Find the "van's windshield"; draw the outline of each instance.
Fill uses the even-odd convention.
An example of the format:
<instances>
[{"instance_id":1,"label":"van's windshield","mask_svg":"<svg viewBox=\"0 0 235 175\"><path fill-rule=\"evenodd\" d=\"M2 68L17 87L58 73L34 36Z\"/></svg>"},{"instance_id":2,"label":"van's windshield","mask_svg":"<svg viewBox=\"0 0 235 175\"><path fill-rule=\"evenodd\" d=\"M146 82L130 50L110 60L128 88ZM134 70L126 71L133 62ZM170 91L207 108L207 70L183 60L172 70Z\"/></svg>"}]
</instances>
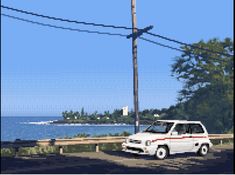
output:
<instances>
[{"instance_id":1,"label":"van's windshield","mask_svg":"<svg viewBox=\"0 0 235 175\"><path fill-rule=\"evenodd\" d=\"M157 121L155 122L144 131L144 132L157 133L168 133L171 128L172 127L174 123L172 122L165 122L161 121Z\"/></svg>"}]
</instances>

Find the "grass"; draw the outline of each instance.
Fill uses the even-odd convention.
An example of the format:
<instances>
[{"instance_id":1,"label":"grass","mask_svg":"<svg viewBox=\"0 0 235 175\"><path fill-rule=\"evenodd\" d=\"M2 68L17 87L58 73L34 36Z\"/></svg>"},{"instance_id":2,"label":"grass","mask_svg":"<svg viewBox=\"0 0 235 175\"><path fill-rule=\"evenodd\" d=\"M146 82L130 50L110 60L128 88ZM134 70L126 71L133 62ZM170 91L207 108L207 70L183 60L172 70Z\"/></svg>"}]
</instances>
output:
<instances>
[{"instance_id":1,"label":"grass","mask_svg":"<svg viewBox=\"0 0 235 175\"><path fill-rule=\"evenodd\" d=\"M222 143L225 144L233 144L233 139L222 139ZM217 145L221 144L220 141L221 140L211 140L211 141L213 145Z\"/></svg>"},{"instance_id":2,"label":"grass","mask_svg":"<svg viewBox=\"0 0 235 175\"><path fill-rule=\"evenodd\" d=\"M59 152L59 147L57 146L36 146L34 147L28 147L20 148L17 154L18 155L24 156L25 155L42 154L44 155L54 153L54 154L58 154ZM65 153L87 152L91 152L95 151L95 145L70 145L66 146L63 146L64 152ZM99 147L101 151L109 150L113 150L113 151L117 150L121 150L121 144L116 143L110 144L100 144ZM11 157L15 155L15 150L12 148L1 148L1 157ZM121 133L111 134L112 133L102 135L94 136L95 137L115 136L127 136L131 134L125 131ZM77 134L72 137L64 137L64 139L79 138L83 138L88 137L91 135L84 133L81 133Z\"/></svg>"},{"instance_id":3,"label":"grass","mask_svg":"<svg viewBox=\"0 0 235 175\"><path fill-rule=\"evenodd\" d=\"M24 148L20 148L19 152L17 153L20 155L27 155L38 154L42 154L47 155L45 154L55 153L59 152L59 147L57 146L36 146L34 147Z\"/></svg>"},{"instance_id":4,"label":"grass","mask_svg":"<svg viewBox=\"0 0 235 175\"><path fill-rule=\"evenodd\" d=\"M13 148L1 148L1 157L13 157L15 154L15 152Z\"/></svg>"},{"instance_id":5,"label":"grass","mask_svg":"<svg viewBox=\"0 0 235 175\"><path fill-rule=\"evenodd\" d=\"M131 133L125 131L121 133L110 134L112 133L106 134L92 136L95 137L99 137L114 136L129 136L130 134ZM66 139L79 138L83 138L90 137L90 135L85 133L79 133L71 137L65 136L67 137L61 137L58 139Z\"/></svg>"},{"instance_id":6,"label":"grass","mask_svg":"<svg viewBox=\"0 0 235 175\"><path fill-rule=\"evenodd\" d=\"M59 147L57 146L37 146L33 147L30 147L20 148L17 154L18 155L23 156L27 156L37 154L45 155L53 153L54 154L59 154ZM64 153L70 153L89 152L94 152L95 150L95 145L93 144L89 145L73 145L63 146ZM111 143L107 144L101 144L99 145L99 149L102 151L112 150L114 151L121 150L121 144L113 143L114 144ZM14 149L8 148L2 148L1 151L1 157L12 157L16 154L15 153Z\"/></svg>"}]
</instances>

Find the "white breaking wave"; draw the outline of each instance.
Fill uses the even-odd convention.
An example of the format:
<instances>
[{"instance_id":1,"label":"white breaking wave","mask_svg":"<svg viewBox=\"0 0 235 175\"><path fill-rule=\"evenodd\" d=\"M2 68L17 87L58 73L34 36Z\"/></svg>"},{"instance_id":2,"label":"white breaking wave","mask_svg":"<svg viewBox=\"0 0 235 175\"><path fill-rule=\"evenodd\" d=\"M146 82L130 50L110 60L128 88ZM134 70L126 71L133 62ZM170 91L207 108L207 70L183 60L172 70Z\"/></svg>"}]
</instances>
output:
<instances>
[{"instance_id":1,"label":"white breaking wave","mask_svg":"<svg viewBox=\"0 0 235 175\"><path fill-rule=\"evenodd\" d=\"M117 124L94 124L82 123L84 124L78 123L65 123L63 124L54 124L52 125L61 126L87 126L98 127L102 126L100 127L105 126L133 126L133 125L121 123Z\"/></svg>"},{"instance_id":2,"label":"white breaking wave","mask_svg":"<svg viewBox=\"0 0 235 175\"><path fill-rule=\"evenodd\" d=\"M96 124L82 123L84 124L78 123L62 123L64 124L52 123L55 121L59 121L57 120L49 120L51 121L47 121L31 122L21 122L20 124L38 125L49 125L64 126L91 126L95 127L98 126L96 127L105 126L103 127L108 126L132 126L134 125L122 123L108 124Z\"/></svg>"},{"instance_id":3,"label":"white breaking wave","mask_svg":"<svg viewBox=\"0 0 235 175\"><path fill-rule=\"evenodd\" d=\"M22 122L19 124L24 124L37 125L49 125L55 121L58 121L56 120L49 120L51 121L46 121L32 122Z\"/></svg>"}]
</instances>

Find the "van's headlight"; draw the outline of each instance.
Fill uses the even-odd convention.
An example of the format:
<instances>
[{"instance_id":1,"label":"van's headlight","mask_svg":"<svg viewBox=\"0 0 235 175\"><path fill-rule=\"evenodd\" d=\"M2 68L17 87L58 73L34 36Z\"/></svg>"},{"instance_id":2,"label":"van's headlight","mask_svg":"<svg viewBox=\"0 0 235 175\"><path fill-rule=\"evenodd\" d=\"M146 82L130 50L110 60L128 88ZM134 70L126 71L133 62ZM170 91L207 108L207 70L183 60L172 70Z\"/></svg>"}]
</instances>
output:
<instances>
[{"instance_id":1,"label":"van's headlight","mask_svg":"<svg viewBox=\"0 0 235 175\"><path fill-rule=\"evenodd\" d=\"M150 146L151 145L151 141L149 140L148 139L145 143L146 146Z\"/></svg>"}]
</instances>

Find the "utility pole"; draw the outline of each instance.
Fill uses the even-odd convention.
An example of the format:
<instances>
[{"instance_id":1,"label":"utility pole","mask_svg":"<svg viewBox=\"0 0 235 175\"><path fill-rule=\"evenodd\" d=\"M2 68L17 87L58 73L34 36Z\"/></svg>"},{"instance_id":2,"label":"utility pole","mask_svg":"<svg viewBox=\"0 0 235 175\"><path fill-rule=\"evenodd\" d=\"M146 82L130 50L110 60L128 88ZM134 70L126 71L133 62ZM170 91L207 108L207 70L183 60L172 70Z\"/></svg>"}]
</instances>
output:
<instances>
[{"instance_id":1,"label":"utility pole","mask_svg":"<svg viewBox=\"0 0 235 175\"><path fill-rule=\"evenodd\" d=\"M140 128L139 127L139 110L138 93L138 72L137 55L137 37L132 36L132 47L133 65L133 87L134 103L135 121L135 133L138 133ZM131 6L132 24L132 33L133 35L137 33L138 32L137 28L136 19L136 0L131 0Z\"/></svg>"},{"instance_id":2,"label":"utility pole","mask_svg":"<svg viewBox=\"0 0 235 175\"><path fill-rule=\"evenodd\" d=\"M133 65L133 87L134 103L135 121L135 133L138 133L140 129L139 114L139 110L138 91L138 73L137 54L137 37L141 35L149 30L153 28L153 26L150 26L140 30L137 29L136 12L136 0L131 0L131 6L132 24L132 34L128 35L127 38L131 38L132 36L132 47Z\"/></svg>"}]
</instances>

